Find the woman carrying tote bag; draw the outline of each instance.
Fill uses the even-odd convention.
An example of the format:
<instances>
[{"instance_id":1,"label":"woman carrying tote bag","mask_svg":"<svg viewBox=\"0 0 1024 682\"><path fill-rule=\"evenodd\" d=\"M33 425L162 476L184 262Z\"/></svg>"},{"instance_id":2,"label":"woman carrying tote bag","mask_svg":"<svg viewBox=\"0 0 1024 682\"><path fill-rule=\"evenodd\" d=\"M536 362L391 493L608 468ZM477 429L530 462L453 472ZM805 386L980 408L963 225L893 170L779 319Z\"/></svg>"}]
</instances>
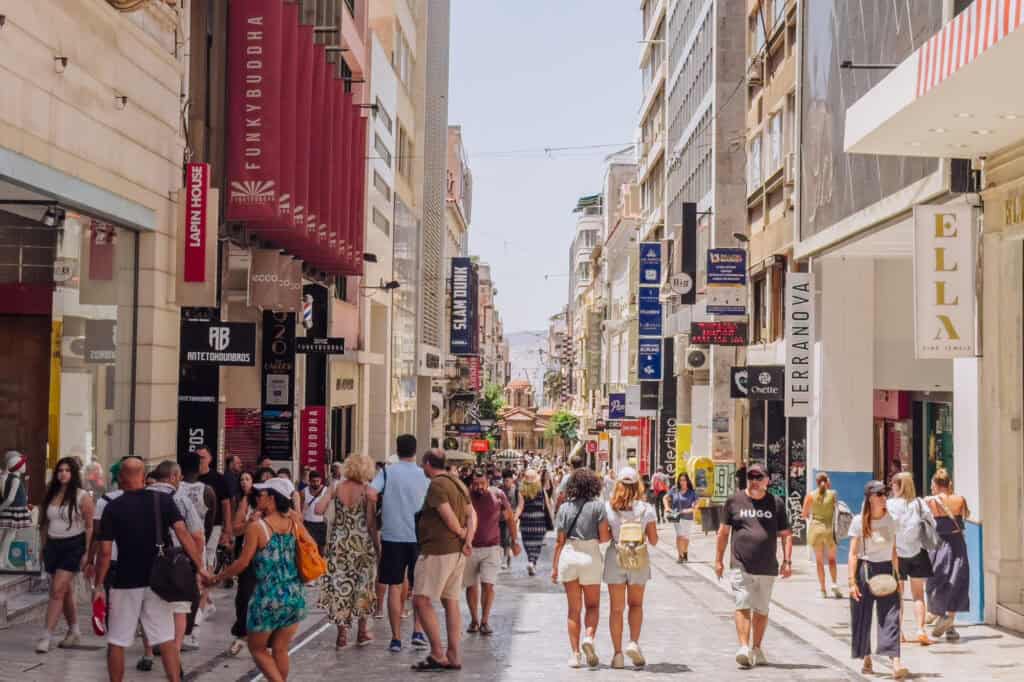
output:
<instances>
[{"instance_id":1,"label":"woman carrying tote bag","mask_svg":"<svg viewBox=\"0 0 1024 682\"><path fill-rule=\"evenodd\" d=\"M849 530L851 541L848 563L851 613L852 658L863 659L862 674L874 674L871 656L871 628L873 611L877 620L877 639L876 654L891 657L894 679L905 679L909 673L900 661L900 598L896 578L898 563L896 544L897 524L886 511L886 486L881 481L870 481L865 487L861 514L854 517Z\"/></svg>"}]
</instances>

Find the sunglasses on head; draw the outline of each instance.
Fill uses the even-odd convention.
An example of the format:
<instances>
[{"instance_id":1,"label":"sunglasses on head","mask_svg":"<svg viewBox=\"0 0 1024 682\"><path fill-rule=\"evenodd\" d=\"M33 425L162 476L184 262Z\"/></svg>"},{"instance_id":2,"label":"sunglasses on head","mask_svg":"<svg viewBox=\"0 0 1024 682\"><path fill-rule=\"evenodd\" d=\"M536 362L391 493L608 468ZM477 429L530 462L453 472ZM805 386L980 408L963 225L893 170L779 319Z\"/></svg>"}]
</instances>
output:
<instances>
[{"instance_id":1,"label":"sunglasses on head","mask_svg":"<svg viewBox=\"0 0 1024 682\"><path fill-rule=\"evenodd\" d=\"M763 480L765 477L765 475L760 473L751 473L747 475L748 480Z\"/></svg>"}]
</instances>

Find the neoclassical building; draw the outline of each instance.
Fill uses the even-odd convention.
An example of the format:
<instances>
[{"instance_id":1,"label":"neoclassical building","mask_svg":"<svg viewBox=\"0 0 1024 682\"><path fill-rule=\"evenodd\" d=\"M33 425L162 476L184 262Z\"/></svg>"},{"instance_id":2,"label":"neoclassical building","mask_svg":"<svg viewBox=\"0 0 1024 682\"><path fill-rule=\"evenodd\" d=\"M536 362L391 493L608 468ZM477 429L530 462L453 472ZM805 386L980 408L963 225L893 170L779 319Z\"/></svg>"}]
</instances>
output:
<instances>
[{"instance_id":1,"label":"neoclassical building","mask_svg":"<svg viewBox=\"0 0 1024 682\"><path fill-rule=\"evenodd\" d=\"M534 390L532 385L524 380L516 380L509 383L504 390L505 406L500 413L498 423L501 434L501 448L528 451L535 451L550 457L564 455L565 446L560 439L546 436L545 432L554 411L546 408L538 409L534 402Z\"/></svg>"}]
</instances>

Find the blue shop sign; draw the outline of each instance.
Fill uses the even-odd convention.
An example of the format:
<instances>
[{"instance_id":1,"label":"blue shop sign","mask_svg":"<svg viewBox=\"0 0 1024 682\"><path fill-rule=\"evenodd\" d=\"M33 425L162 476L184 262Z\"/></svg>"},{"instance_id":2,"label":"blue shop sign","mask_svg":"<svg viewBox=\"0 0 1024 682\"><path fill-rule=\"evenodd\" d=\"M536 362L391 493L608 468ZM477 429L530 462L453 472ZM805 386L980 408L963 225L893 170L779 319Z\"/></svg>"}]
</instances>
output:
<instances>
[{"instance_id":1,"label":"blue shop sign","mask_svg":"<svg viewBox=\"0 0 1024 682\"><path fill-rule=\"evenodd\" d=\"M642 242L640 245L640 284L659 285L661 281L661 242Z\"/></svg>"},{"instance_id":2,"label":"blue shop sign","mask_svg":"<svg viewBox=\"0 0 1024 682\"><path fill-rule=\"evenodd\" d=\"M662 377L662 349L661 338L657 339L640 339L638 345L638 373L640 381L660 381Z\"/></svg>"}]
</instances>

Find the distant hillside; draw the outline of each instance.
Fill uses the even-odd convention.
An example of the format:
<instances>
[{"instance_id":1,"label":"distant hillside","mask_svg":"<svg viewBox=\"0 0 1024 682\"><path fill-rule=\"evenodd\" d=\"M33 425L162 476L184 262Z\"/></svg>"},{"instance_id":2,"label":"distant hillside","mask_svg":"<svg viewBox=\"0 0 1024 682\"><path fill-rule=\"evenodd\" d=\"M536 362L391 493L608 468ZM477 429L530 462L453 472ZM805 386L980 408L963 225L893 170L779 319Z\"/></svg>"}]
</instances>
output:
<instances>
[{"instance_id":1,"label":"distant hillside","mask_svg":"<svg viewBox=\"0 0 1024 682\"><path fill-rule=\"evenodd\" d=\"M537 351L547 349L547 335L546 331L523 331L508 333L505 336L509 344L513 380L529 380L534 388L535 403L539 404L543 391L543 378L546 356Z\"/></svg>"}]
</instances>

